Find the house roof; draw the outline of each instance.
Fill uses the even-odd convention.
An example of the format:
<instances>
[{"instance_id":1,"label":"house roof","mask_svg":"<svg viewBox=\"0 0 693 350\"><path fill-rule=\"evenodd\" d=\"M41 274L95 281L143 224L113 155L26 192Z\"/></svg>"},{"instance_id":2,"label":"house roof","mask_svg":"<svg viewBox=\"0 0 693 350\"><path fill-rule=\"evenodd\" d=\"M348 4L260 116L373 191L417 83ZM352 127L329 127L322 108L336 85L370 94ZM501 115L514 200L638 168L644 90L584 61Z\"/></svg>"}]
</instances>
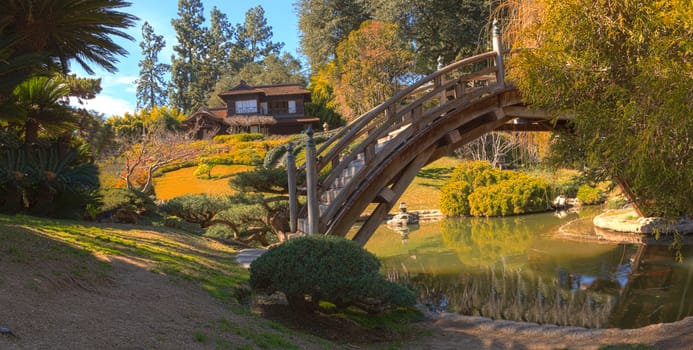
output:
<instances>
[{"instance_id":1,"label":"house roof","mask_svg":"<svg viewBox=\"0 0 693 350\"><path fill-rule=\"evenodd\" d=\"M299 84L285 84L271 85L249 86L244 80L239 85L225 92L219 94L219 96L231 96L251 94L260 94L266 96L302 95L310 95L310 91L306 89Z\"/></svg>"},{"instance_id":2,"label":"house roof","mask_svg":"<svg viewBox=\"0 0 693 350\"><path fill-rule=\"evenodd\" d=\"M202 107L188 117L183 123L191 123L193 119L195 119L199 116L207 117L223 122L227 112L226 108L223 107L219 108L210 108Z\"/></svg>"}]
</instances>

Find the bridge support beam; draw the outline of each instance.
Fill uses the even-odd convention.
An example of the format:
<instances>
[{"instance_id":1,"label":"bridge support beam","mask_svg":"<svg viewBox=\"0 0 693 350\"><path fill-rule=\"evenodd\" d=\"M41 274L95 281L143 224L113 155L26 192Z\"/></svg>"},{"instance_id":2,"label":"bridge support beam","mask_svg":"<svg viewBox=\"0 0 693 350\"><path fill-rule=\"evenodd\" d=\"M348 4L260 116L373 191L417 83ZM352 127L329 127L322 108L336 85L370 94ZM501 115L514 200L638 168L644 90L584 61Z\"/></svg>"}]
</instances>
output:
<instances>
[{"instance_id":1,"label":"bridge support beam","mask_svg":"<svg viewBox=\"0 0 693 350\"><path fill-rule=\"evenodd\" d=\"M502 41L501 39L500 30L497 19L493 19L493 37L492 42L493 46L493 50L496 54L496 58L497 76L497 82L501 87L505 88L504 74L503 51Z\"/></svg>"},{"instance_id":2,"label":"bridge support beam","mask_svg":"<svg viewBox=\"0 0 693 350\"><path fill-rule=\"evenodd\" d=\"M318 234L319 210L317 182L318 182L316 164L316 153L315 142L313 138L313 131L310 126L306 131L307 138L306 143L306 176L307 188L308 230L307 234Z\"/></svg>"},{"instance_id":3,"label":"bridge support beam","mask_svg":"<svg viewBox=\"0 0 693 350\"><path fill-rule=\"evenodd\" d=\"M391 192L391 202L379 203L363 225L352 239L363 246L368 241L396 201L397 201L423 166L427 164L430 157L436 149L436 145L434 144L414 158L405 168L400 174L392 187L388 192Z\"/></svg>"},{"instance_id":4,"label":"bridge support beam","mask_svg":"<svg viewBox=\"0 0 693 350\"><path fill-rule=\"evenodd\" d=\"M289 203L290 232L294 233L297 232L297 217L298 211L297 188L297 171L295 161L295 156L293 153L293 147L291 143L289 143L287 149L287 169L288 181Z\"/></svg>"}]
</instances>

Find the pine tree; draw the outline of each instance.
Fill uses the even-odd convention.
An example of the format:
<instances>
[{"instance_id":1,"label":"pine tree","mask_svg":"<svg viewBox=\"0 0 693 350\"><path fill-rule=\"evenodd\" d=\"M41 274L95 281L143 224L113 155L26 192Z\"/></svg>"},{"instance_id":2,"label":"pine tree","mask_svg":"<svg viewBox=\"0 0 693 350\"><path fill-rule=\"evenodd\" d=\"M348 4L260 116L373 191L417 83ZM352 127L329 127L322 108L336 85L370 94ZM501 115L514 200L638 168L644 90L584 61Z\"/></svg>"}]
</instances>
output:
<instances>
[{"instance_id":1,"label":"pine tree","mask_svg":"<svg viewBox=\"0 0 693 350\"><path fill-rule=\"evenodd\" d=\"M164 74L170 69L169 64L158 63L158 55L165 46L165 42L162 35L156 35L151 25L146 21L142 27L142 41L139 45L142 50L143 59L139 63L140 70L136 93L137 101L137 108L151 109L155 106L162 106L166 104L166 95Z\"/></svg>"},{"instance_id":2,"label":"pine tree","mask_svg":"<svg viewBox=\"0 0 693 350\"><path fill-rule=\"evenodd\" d=\"M208 71L205 77L211 84L209 85L210 89L220 79L222 75L230 69L234 68L235 64L231 59L232 40L234 36L234 28L229 22L226 14L222 13L215 5L210 13L210 26L207 35L208 55L206 59L205 67Z\"/></svg>"},{"instance_id":3,"label":"pine tree","mask_svg":"<svg viewBox=\"0 0 693 350\"><path fill-rule=\"evenodd\" d=\"M299 17L298 25L301 32L300 42L303 53L308 59L312 72L316 72L331 60L334 56L337 46L341 41L345 40L351 31L358 29L362 22L372 17L364 6L363 1L355 0L327 0L323 1L309 0L301 0L296 2L296 11Z\"/></svg>"},{"instance_id":4,"label":"pine tree","mask_svg":"<svg viewBox=\"0 0 693 350\"><path fill-rule=\"evenodd\" d=\"M248 10L245 15L245 21L242 25L237 23L235 37L236 41L234 46L233 55L242 65L253 62L261 61L267 56L273 54L278 56L284 44L280 42L276 43L271 41L273 34L272 27L267 25L267 21L264 16L266 11L259 5Z\"/></svg>"},{"instance_id":5,"label":"pine tree","mask_svg":"<svg viewBox=\"0 0 693 350\"><path fill-rule=\"evenodd\" d=\"M199 76L207 54L206 39L206 30L203 26L205 19L203 15L204 9L201 0L179 0L178 7L178 18L172 20L171 22L177 34L178 45L173 46L175 53L172 57L170 90L169 99L171 104L186 114L191 112L197 104L203 101L206 93L200 83Z\"/></svg>"}]
</instances>

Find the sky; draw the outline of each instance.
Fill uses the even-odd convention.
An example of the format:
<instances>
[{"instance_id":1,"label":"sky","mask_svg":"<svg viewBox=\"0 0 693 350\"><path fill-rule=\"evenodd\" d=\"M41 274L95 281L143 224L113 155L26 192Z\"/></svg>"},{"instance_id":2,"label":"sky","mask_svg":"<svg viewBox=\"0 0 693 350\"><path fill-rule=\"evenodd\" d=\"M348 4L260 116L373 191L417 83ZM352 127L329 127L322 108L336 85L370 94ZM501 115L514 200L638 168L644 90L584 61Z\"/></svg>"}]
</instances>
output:
<instances>
[{"instance_id":1,"label":"sky","mask_svg":"<svg viewBox=\"0 0 693 350\"><path fill-rule=\"evenodd\" d=\"M163 35L167 46L159 53L159 61L163 63L169 63L176 40L175 32L171 24L171 20L177 17L178 0L129 0L131 6L121 10L139 17L137 24L126 31L135 41L128 41L114 36L115 41L130 53L124 57L120 56L117 64L118 72L112 74L100 69L95 65L90 65L95 71L95 75L87 75L75 61L71 63L71 72L83 77L101 78L102 91L95 99L86 101L86 108L103 113L105 118L115 115L122 115L126 112L134 112L136 105L136 86L135 81L138 77L139 71L138 63L142 58L139 43L142 39L141 30L142 25L146 20L151 25L157 35ZM268 24L273 30L273 41L285 43L283 51L290 53L298 58L299 34L297 23L297 19L292 0L271 0L259 1L237 0L202 0L204 7L204 15L208 25L210 11L215 6L227 15L229 22L233 25L244 21L246 11L258 5L263 7Z\"/></svg>"}]
</instances>

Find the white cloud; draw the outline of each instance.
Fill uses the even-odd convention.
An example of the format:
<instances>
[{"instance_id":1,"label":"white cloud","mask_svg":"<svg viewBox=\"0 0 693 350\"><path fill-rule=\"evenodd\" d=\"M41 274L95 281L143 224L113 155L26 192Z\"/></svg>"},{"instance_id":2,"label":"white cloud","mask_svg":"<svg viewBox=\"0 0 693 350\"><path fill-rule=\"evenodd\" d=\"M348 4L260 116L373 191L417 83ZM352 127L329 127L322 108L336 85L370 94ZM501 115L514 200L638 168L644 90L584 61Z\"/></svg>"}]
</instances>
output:
<instances>
[{"instance_id":1,"label":"white cloud","mask_svg":"<svg viewBox=\"0 0 693 350\"><path fill-rule=\"evenodd\" d=\"M125 85L126 86L136 86L136 80L140 77L136 76L122 76L104 75L99 77L102 79L101 85L103 89L117 87Z\"/></svg>"},{"instance_id":2,"label":"white cloud","mask_svg":"<svg viewBox=\"0 0 693 350\"><path fill-rule=\"evenodd\" d=\"M70 98L71 105L78 107L96 111L104 114L104 117L107 118L114 115L118 115L122 116L126 112L134 113L135 107L131 101L129 101L104 95L97 95L96 98L89 100L83 100L84 104L79 105L75 98Z\"/></svg>"}]
</instances>

